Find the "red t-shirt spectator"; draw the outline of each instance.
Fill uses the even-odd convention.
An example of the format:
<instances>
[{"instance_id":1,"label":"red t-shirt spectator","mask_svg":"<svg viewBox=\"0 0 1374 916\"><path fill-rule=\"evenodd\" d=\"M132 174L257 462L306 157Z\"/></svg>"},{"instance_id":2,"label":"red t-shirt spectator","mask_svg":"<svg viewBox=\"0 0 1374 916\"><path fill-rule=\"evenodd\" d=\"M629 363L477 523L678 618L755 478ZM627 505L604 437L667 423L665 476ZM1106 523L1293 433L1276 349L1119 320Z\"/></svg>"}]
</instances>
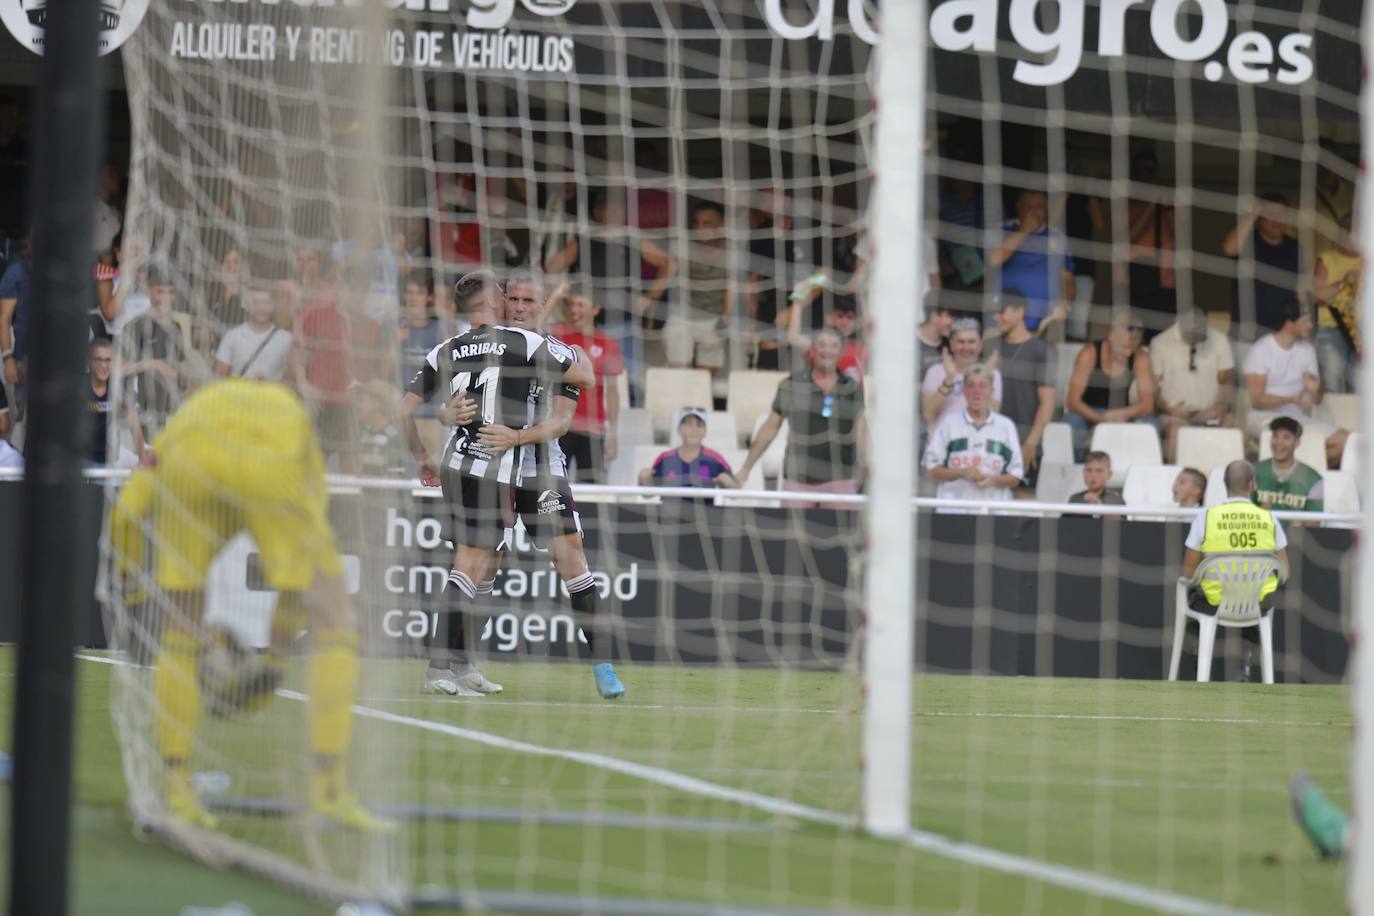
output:
<instances>
[{"instance_id":1,"label":"red t-shirt spectator","mask_svg":"<svg viewBox=\"0 0 1374 916\"><path fill-rule=\"evenodd\" d=\"M381 377L385 369L385 349L381 325L364 316L345 316L332 304L309 309L302 314L296 346L304 351L306 377L308 382L321 392L321 400L331 403L347 403L349 387L355 382L364 382Z\"/></svg>"},{"instance_id":2,"label":"red t-shirt spectator","mask_svg":"<svg viewBox=\"0 0 1374 916\"><path fill-rule=\"evenodd\" d=\"M601 435L605 433L607 422L605 394L606 384L602 379L623 374L624 370L622 354L619 343L595 330L590 336L576 329L574 325L558 324L551 329L552 334L567 344L581 347L591 359L596 380L595 386L588 392L584 392L580 399L570 427L572 431L586 434Z\"/></svg>"}]
</instances>

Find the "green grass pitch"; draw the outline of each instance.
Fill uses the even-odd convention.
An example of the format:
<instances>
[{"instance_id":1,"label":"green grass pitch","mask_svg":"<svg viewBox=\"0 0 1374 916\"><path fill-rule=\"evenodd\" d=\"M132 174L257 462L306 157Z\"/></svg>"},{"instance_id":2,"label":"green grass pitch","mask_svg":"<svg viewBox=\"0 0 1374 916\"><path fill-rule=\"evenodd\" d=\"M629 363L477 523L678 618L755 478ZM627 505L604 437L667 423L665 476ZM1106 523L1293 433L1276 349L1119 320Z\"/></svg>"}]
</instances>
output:
<instances>
[{"instance_id":1,"label":"green grass pitch","mask_svg":"<svg viewBox=\"0 0 1374 916\"><path fill-rule=\"evenodd\" d=\"M504 696L479 700L423 698L416 693L422 662L366 662L360 705L400 719L363 718L358 722L354 768L368 801L493 810L622 815L628 823L534 824L486 819L410 823L400 837L413 884L536 894L566 894L826 911L1096 914L1150 912L1149 907L961 861L809 819L768 813L748 800L760 796L850 816L858 810L860 722L857 679L849 675L622 666L628 702L607 704L596 697L586 668L559 664L491 665L487 673L507 686ZM1346 803L1350 717L1344 688L925 676L917 679L912 811L915 827L957 840L1234 908L1267 912L1342 912L1342 866L1317 860L1290 819L1285 785L1293 769L1306 769L1339 803ZM74 911L143 914L242 899L259 914L332 912L245 874L216 872L130 834L120 760L110 718L110 665L80 661ZM303 703L280 697L259 713L228 722L204 721L205 754L196 766L230 771L235 793L282 797L299 791L295 773L258 766L265 740L276 745L276 759L295 758L303 733ZM293 858L305 856L297 831L283 818L228 817L224 830ZM503 739L564 751L584 751L654 768L656 782L583 761L494 745ZM743 801L713 797L678 776L753 794ZM0 687L12 698L13 654L0 658ZM688 818L710 819L716 827L694 827Z\"/></svg>"}]
</instances>

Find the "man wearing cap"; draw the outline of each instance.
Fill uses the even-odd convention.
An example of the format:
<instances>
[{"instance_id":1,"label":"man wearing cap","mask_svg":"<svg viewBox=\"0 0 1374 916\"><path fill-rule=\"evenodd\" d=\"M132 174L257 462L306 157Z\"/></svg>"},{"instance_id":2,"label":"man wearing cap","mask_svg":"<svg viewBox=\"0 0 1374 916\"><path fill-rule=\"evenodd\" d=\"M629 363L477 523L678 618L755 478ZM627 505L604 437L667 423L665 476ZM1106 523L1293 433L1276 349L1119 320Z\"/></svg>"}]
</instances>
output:
<instances>
[{"instance_id":1,"label":"man wearing cap","mask_svg":"<svg viewBox=\"0 0 1374 916\"><path fill-rule=\"evenodd\" d=\"M740 484L733 474L727 460L717 452L702 445L707 427L707 413L700 408L686 408L680 412L678 426L681 445L658 456L651 467L640 472L639 481L641 486L670 486L739 488Z\"/></svg>"},{"instance_id":2,"label":"man wearing cap","mask_svg":"<svg viewBox=\"0 0 1374 916\"><path fill-rule=\"evenodd\" d=\"M1320 512L1324 510L1324 485L1322 475L1312 467L1297 460L1295 454L1303 433L1302 425L1294 418L1287 416L1277 416L1269 424L1272 457L1258 462L1255 467L1256 489L1256 502L1265 509Z\"/></svg>"}]
</instances>

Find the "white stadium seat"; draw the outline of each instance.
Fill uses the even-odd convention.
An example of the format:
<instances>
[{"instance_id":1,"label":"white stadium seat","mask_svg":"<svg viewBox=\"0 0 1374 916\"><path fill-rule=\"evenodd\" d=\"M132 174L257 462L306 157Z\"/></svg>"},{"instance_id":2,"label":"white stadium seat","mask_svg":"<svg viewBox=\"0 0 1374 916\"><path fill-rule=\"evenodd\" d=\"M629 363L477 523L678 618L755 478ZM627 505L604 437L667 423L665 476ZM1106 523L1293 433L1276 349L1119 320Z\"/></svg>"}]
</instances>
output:
<instances>
[{"instance_id":1,"label":"white stadium seat","mask_svg":"<svg viewBox=\"0 0 1374 916\"><path fill-rule=\"evenodd\" d=\"M1208 484L1204 496L1204 507L1210 507L1225 501L1226 497L1226 492L1223 478L1224 474L1224 468L1215 468L1208 475Z\"/></svg>"},{"instance_id":2,"label":"white stadium seat","mask_svg":"<svg viewBox=\"0 0 1374 916\"><path fill-rule=\"evenodd\" d=\"M1296 454L1297 459L1320 472L1325 472L1328 468L1326 454L1324 437L1318 430L1308 433L1305 428L1304 434L1299 443ZM1272 457L1271 439L1272 433L1266 428L1259 438L1259 459L1263 460Z\"/></svg>"},{"instance_id":3,"label":"white stadium seat","mask_svg":"<svg viewBox=\"0 0 1374 916\"><path fill-rule=\"evenodd\" d=\"M1140 423L1101 423L1094 428L1091 443L1091 450L1105 452L1111 457L1112 469L1111 486L1121 486L1130 467L1134 465L1162 465L1162 452L1158 434L1152 426Z\"/></svg>"},{"instance_id":4,"label":"white stadium seat","mask_svg":"<svg viewBox=\"0 0 1374 916\"><path fill-rule=\"evenodd\" d=\"M629 390L629 377L627 372L622 372L615 377L615 387L619 395L619 406L622 411L630 407Z\"/></svg>"},{"instance_id":5,"label":"white stadium seat","mask_svg":"<svg viewBox=\"0 0 1374 916\"><path fill-rule=\"evenodd\" d=\"M787 376L787 372L767 370L739 370L729 372L727 406L736 419L738 432L742 434L756 429L756 418L769 412L777 391L778 384ZM745 440L739 439L739 445L747 444Z\"/></svg>"},{"instance_id":6,"label":"white stadium seat","mask_svg":"<svg viewBox=\"0 0 1374 916\"><path fill-rule=\"evenodd\" d=\"M1352 431L1347 438L1342 456L1341 470L1350 474L1359 483L1362 464L1365 459L1367 444L1367 440L1364 434Z\"/></svg>"},{"instance_id":7,"label":"white stadium seat","mask_svg":"<svg viewBox=\"0 0 1374 916\"><path fill-rule=\"evenodd\" d=\"M1042 461L1066 464L1072 464L1074 459L1072 437L1072 428L1065 422L1052 422L1046 425L1042 438Z\"/></svg>"},{"instance_id":8,"label":"white stadium seat","mask_svg":"<svg viewBox=\"0 0 1374 916\"><path fill-rule=\"evenodd\" d=\"M1327 471L1323 476L1324 492L1324 512L1356 514L1360 512L1360 500L1356 478L1349 472L1343 470Z\"/></svg>"},{"instance_id":9,"label":"white stadium seat","mask_svg":"<svg viewBox=\"0 0 1374 916\"><path fill-rule=\"evenodd\" d=\"M1223 467L1231 461L1244 458L1244 436L1239 428L1185 427L1178 431L1176 462L1179 466L1196 468L1206 475L1215 467Z\"/></svg>"},{"instance_id":10,"label":"white stadium seat","mask_svg":"<svg viewBox=\"0 0 1374 916\"><path fill-rule=\"evenodd\" d=\"M1132 506L1173 507L1172 485L1182 467L1175 465L1134 465L1128 470L1123 489L1123 496L1126 504Z\"/></svg>"},{"instance_id":11,"label":"white stadium seat","mask_svg":"<svg viewBox=\"0 0 1374 916\"><path fill-rule=\"evenodd\" d=\"M1355 432L1363 430L1359 394L1347 394L1327 393L1317 411L1334 427Z\"/></svg>"},{"instance_id":12,"label":"white stadium seat","mask_svg":"<svg viewBox=\"0 0 1374 916\"><path fill-rule=\"evenodd\" d=\"M638 445L654 444L653 422L647 408L621 408L618 423L618 444L622 450Z\"/></svg>"},{"instance_id":13,"label":"white stadium seat","mask_svg":"<svg viewBox=\"0 0 1374 916\"><path fill-rule=\"evenodd\" d=\"M781 478L789 430L789 422L784 419L774 440L765 451L757 463L767 477L777 479ZM751 444L758 431L767 419L767 414L761 414L755 421L749 440Z\"/></svg>"},{"instance_id":14,"label":"white stadium seat","mask_svg":"<svg viewBox=\"0 0 1374 916\"><path fill-rule=\"evenodd\" d=\"M645 406L649 411L652 418L656 434L668 435L671 422L678 411L685 407L699 407L709 411L713 404L710 373L700 369L649 368L646 375Z\"/></svg>"},{"instance_id":15,"label":"white stadium seat","mask_svg":"<svg viewBox=\"0 0 1374 916\"><path fill-rule=\"evenodd\" d=\"M1040 468L1036 489L1036 500L1040 502L1055 503L1065 503L1073 493L1084 489L1082 472L1083 466L1079 464L1066 464L1043 462Z\"/></svg>"}]
</instances>

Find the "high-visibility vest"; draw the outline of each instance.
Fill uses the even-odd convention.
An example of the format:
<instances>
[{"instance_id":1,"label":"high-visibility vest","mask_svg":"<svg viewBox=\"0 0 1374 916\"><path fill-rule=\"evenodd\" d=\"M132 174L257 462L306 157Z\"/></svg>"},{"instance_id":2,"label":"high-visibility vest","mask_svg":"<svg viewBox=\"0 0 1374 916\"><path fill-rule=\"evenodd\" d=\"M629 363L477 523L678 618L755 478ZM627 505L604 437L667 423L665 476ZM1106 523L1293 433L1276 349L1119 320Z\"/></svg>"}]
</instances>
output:
<instances>
[{"instance_id":1,"label":"high-visibility vest","mask_svg":"<svg viewBox=\"0 0 1374 916\"><path fill-rule=\"evenodd\" d=\"M1274 553L1276 549L1276 522L1270 511L1246 501L1237 500L1216 505L1206 510L1205 531L1200 551L1205 556L1222 553ZM1219 605L1222 593L1221 583L1209 577L1202 580L1201 589L1211 605ZM1277 575L1271 575L1261 588L1261 597L1268 596L1278 588Z\"/></svg>"}]
</instances>

